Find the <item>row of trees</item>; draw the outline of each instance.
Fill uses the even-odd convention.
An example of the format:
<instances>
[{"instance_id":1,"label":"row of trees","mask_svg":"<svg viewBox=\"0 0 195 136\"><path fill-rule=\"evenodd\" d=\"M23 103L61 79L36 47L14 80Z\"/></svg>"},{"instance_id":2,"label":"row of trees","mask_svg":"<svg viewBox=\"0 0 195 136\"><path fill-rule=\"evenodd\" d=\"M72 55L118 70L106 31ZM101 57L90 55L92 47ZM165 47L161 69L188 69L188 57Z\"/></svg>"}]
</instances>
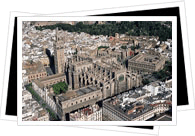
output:
<instances>
[{"instance_id":1,"label":"row of trees","mask_svg":"<svg viewBox=\"0 0 195 136\"><path fill-rule=\"evenodd\" d=\"M50 116L50 119L53 121L58 121L59 120L54 112L50 111L52 110L48 108L45 109L49 112Z\"/></svg>"},{"instance_id":2,"label":"row of trees","mask_svg":"<svg viewBox=\"0 0 195 136\"><path fill-rule=\"evenodd\" d=\"M36 93L32 87L32 83L31 83L27 85L26 84L26 89L31 93L34 99L38 102L42 101L41 100L41 97Z\"/></svg>"},{"instance_id":3,"label":"row of trees","mask_svg":"<svg viewBox=\"0 0 195 136\"><path fill-rule=\"evenodd\" d=\"M31 83L27 85L26 84L26 89L31 93L33 97L38 103L42 105L42 107L46 109L49 113L50 115L50 119L53 120L58 120L57 116L55 114L47 105L42 99L34 90L32 87L32 83Z\"/></svg>"},{"instance_id":4,"label":"row of trees","mask_svg":"<svg viewBox=\"0 0 195 136\"><path fill-rule=\"evenodd\" d=\"M55 95L56 94L66 93L66 92L68 89L68 84L64 82L59 82L59 83L52 85Z\"/></svg>"},{"instance_id":5,"label":"row of trees","mask_svg":"<svg viewBox=\"0 0 195 136\"><path fill-rule=\"evenodd\" d=\"M57 26L60 29L69 31L70 32L83 32L88 33L92 35L102 35L115 36L115 33L132 35L135 36L145 35L146 36L158 36L160 37L160 41L165 41L172 38L172 27L171 22L151 21L131 21L133 22L125 21L120 22L122 23L118 23L115 21L110 21L105 24L101 24L101 25L96 23L91 25L87 24L83 24L83 22L80 22L75 25L65 24L61 23L53 25L43 26L36 26L37 31L38 30L50 29L54 30ZM166 25L163 24L167 24L171 27L169 27Z\"/></svg>"},{"instance_id":6,"label":"row of trees","mask_svg":"<svg viewBox=\"0 0 195 136\"><path fill-rule=\"evenodd\" d=\"M99 45L98 50L102 48L106 48L106 49L110 47L106 46L100 46Z\"/></svg>"}]
</instances>

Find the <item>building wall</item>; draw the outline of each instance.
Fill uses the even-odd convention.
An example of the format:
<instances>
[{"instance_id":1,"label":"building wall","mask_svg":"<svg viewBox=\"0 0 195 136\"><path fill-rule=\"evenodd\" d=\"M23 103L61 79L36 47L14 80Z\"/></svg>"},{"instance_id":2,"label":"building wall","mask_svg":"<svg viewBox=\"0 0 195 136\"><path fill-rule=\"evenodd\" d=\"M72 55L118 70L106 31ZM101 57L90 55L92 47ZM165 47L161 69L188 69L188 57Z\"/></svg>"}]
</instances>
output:
<instances>
[{"instance_id":1,"label":"building wall","mask_svg":"<svg viewBox=\"0 0 195 136\"><path fill-rule=\"evenodd\" d=\"M163 69L163 68L165 64L165 59L161 58L161 60L156 64L149 63L134 61L135 60L142 56L142 54L139 54L137 55L131 59L128 60L128 70L134 73L135 72L139 73L146 72L152 73L153 72L158 71L162 69Z\"/></svg>"},{"instance_id":2,"label":"building wall","mask_svg":"<svg viewBox=\"0 0 195 136\"><path fill-rule=\"evenodd\" d=\"M42 72L34 74L29 74L28 77L28 83L31 83L33 81L31 80L38 79L42 78L47 77L47 73L45 72Z\"/></svg>"},{"instance_id":3,"label":"building wall","mask_svg":"<svg viewBox=\"0 0 195 136\"><path fill-rule=\"evenodd\" d=\"M56 73L63 73L65 69L65 61L64 48L59 48L55 47L54 52L54 56L55 70Z\"/></svg>"},{"instance_id":4,"label":"building wall","mask_svg":"<svg viewBox=\"0 0 195 136\"><path fill-rule=\"evenodd\" d=\"M169 110L169 107L170 103L165 103L167 102L161 103L156 103L153 105L151 105L151 109L137 117L132 119L114 108L113 106L108 104L109 103L104 102L103 105L103 118L105 118L112 121L128 121L126 120L131 121L145 121L153 117L157 114L164 113L164 112Z\"/></svg>"},{"instance_id":5,"label":"building wall","mask_svg":"<svg viewBox=\"0 0 195 136\"><path fill-rule=\"evenodd\" d=\"M40 62L45 66L47 67L50 66L50 62L48 57L44 57L46 58L40 58Z\"/></svg>"},{"instance_id":6,"label":"building wall","mask_svg":"<svg viewBox=\"0 0 195 136\"><path fill-rule=\"evenodd\" d=\"M96 111L89 115L85 115L81 114L81 117L79 117L75 118L70 115L70 121L102 121L102 109L98 110L100 111Z\"/></svg>"},{"instance_id":7,"label":"building wall","mask_svg":"<svg viewBox=\"0 0 195 136\"><path fill-rule=\"evenodd\" d=\"M130 120L127 116L120 112L116 110L111 106L108 104L104 102L103 105L103 120L106 119L104 120L117 121L130 121Z\"/></svg>"},{"instance_id":8,"label":"building wall","mask_svg":"<svg viewBox=\"0 0 195 136\"><path fill-rule=\"evenodd\" d=\"M66 82L66 77L63 73L63 75L60 76L60 75L57 77L51 78L47 80L41 81L41 82L44 86L45 87L49 88L51 86L60 82ZM52 74L51 76L53 76ZM55 75L54 74L54 76L55 76ZM49 77L49 76L48 75L48 77Z\"/></svg>"}]
</instances>

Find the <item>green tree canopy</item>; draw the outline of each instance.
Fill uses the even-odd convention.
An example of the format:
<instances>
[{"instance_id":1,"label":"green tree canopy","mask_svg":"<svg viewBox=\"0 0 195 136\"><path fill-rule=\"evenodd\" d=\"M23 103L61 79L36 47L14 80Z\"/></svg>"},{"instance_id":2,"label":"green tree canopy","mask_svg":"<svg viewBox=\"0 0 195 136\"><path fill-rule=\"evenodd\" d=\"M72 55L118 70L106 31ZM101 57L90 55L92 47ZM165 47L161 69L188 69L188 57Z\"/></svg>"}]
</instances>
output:
<instances>
[{"instance_id":1,"label":"green tree canopy","mask_svg":"<svg viewBox=\"0 0 195 136\"><path fill-rule=\"evenodd\" d=\"M127 46L124 45L120 47L123 49L127 49Z\"/></svg>"},{"instance_id":2,"label":"green tree canopy","mask_svg":"<svg viewBox=\"0 0 195 136\"><path fill-rule=\"evenodd\" d=\"M60 82L56 84L55 84L52 86L55 94L57 94L66 93L66 92L68 89L68 84L64 82Z\"/></svg>"},{"instance_id":3,"label":"green tree canopy","mask_svg":"<svg viewBox=\"0 0 195 136\"><path fill-rule=\"evenodd\" d=\"M159 36L160 40L161 41L165 41L168 39L172 39L172 24L171 22L151 21L130 21L132 22L127 21L123 21L120 23L115 22L117 21L109 21L105 24L98 24L96 23L91 25L87 24L82 24L84 23L80 22L75 25L66 24L60 23L52 25L42 26L36 26L37 31L38 30L50 29L54 30L57 26L60 29L65 30L71 32L84 32L93 35L102 35L115 36L115 33L123 34L128 33L129 35L138 36L142 35L149 36Z\"/></svg>"},{"instance_id":4,"label":"green tree canopy","mask_svg":"<svg viewBox=\"0 0 195 136\"><path fill-rule=\"evenodd\" d=\"M161 70L157 72L153 72L153 76L158 79L162 81L166 81L164 80L169 79L172 77L172 62L168 61L165 62L165 67Z\"/></svg>"},{"instance_id":5,"label":"green tree canopy","mask_svg":"<svg viewBox=\"0 0 195 136\"><path fill-rule=\"evenodd\" d=\"M98 50L102 48L106 48L106 49L110 47L106 46L100 46L99 45Z\"/></svg>"}]
</instances>

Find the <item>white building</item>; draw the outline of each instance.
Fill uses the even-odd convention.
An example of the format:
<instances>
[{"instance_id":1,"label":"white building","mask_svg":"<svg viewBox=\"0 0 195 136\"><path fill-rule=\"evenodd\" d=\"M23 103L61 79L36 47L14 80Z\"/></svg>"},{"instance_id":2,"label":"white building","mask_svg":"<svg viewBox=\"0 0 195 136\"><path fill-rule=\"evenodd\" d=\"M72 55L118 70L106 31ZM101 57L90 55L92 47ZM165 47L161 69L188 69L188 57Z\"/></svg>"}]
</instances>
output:
<instances>
[{"instance_id":1,"label":"white building","mask_svg":"<svg viewBox=\"0 0 195 136\"><path fill-rule=\"evenodd\" d=\"M76 112L70 114L70 121L102 121L102 108L101 108L97 105L95 103L95 105L85 108Z\"/></svg>"},{"instance_id":2,"label":"white building","mask_svg":"<svg viewBox=\"0 0 195 136\"><path fill-rule=\"evenodd\" d=\"M153 96L157 95L159 91L161 86L156 82L152 82L150 85L146 85L142 88L148 90L151 94Z\"/></svg>"}]
</instances>

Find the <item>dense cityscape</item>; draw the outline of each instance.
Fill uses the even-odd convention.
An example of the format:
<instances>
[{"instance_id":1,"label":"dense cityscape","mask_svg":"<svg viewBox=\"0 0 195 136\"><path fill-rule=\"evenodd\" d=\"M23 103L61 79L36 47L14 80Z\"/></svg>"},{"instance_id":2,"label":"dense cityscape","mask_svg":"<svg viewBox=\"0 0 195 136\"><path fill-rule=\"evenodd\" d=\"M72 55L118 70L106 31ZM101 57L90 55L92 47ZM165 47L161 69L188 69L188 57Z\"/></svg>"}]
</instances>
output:
<instances>
[{"instance_id":1,"label":"dense cityscape","mask_svg":"<svg viewBox=\"0 0 195 136\"><path fill-rule=\"evenodd\" d=\"M23 61L22 70L23 83L22 102L22 120L25 121L172 121L172 36L172 27L171 22L146 22L104 21L88 21L78 22L74 21L58 22L28 22L23 22L22 49L22 57Z\"/></svg>"}]
</instances>

